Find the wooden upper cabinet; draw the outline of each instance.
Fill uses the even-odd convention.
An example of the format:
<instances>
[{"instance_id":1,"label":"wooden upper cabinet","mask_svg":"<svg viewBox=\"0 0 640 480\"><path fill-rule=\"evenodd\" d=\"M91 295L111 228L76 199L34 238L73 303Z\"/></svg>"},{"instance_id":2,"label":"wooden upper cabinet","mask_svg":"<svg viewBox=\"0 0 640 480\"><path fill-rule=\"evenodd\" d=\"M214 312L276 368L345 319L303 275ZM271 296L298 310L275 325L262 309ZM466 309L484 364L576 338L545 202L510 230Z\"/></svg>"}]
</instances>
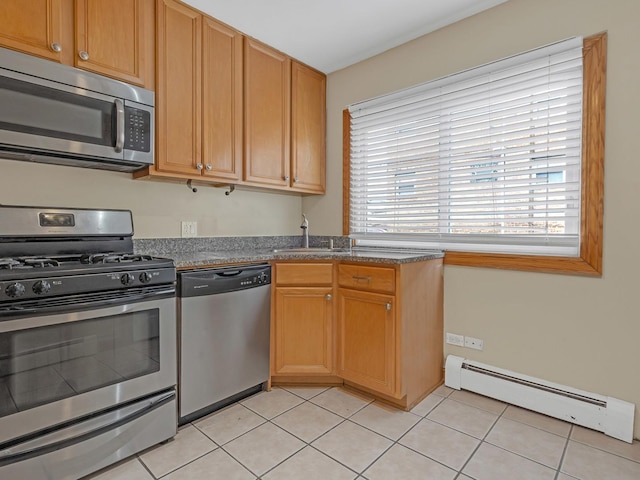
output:
<instances>
[{"instance_id":1,"label":"wooden upper cabinet","mask_svg":"<svg viewBox=\"0 0 640 480\"><path fill-rule=\"evenodd\" d=\"M243 35L236 31L205 16L203 25L202 66L203 64L202 109L203 154L204 175L233 183L241 180L243 141Z\"/></svg>"},{"instance_id":2,"label":"wooden upper cabinet","mask_svg":"<svg viewBox=\"0 0 640 480\"><path fill-rule=\"evenodd\" d=\"M325 175L326 85L326 79L325 75L292 60L291 110L292 114L291 125L291 162L292 190L313 193L325 193Z\"/></svg>"},{"instance_id":3,"label":"wooden upper cabinet","mask_svg":"<svg viewBox=\"0 0 640 480\"><path fill-rule=\"evenodd\" d=\"M73 47L64 44L62 37L62 0L0 0L0 16L2 20L0 28L0 46L9 48L56 61L62 62L63 49Z\"/></svg>"},{"instance_id":4,"label":"wooden upper cabinet","mask_svg":"<svg viewBox=\"0 0 640 480\"><path fill-rule=\"evenodd\" d=\"M171 0L162 0L158 3L157 18L157 100L156 111L157 131L156 168L161 171L183 174L199 175L202 168L201 146L201 61L202 15L178 2Z\"/></svg>"},{"instance_id":5,"label":"wooden upper cabinet","mask_svg":"<svg viewBox=\"0 0 640 480\"><path fill-rule=\"evenodd\" d=\"M202 14L198 11L173 0L161 0L157 15L157 46L158 50L157 89L157 137L156 171L164 175L176 174L185 178L201 178L223 183L238 183L241 179L243 143L243 36L238 32Z\"/></svg>"},{"instance_id":6,"label":"wooden upper cabinet","mask_svg":"<svg viewBox=\"0 0 640 480\"><path fill-rule=\"evenodd\" d=\"M154 55L153 44L153 2L146 0L92 0L75 0L75 48L74 62L75 66L100 74L110 76L130 83L149 87L148 81L153 82L153 68L147 69L147 63L153 64Z\"/></svg>"},{"instance_id":7,"label":"wooden upper cabinet","mask_svg":"<svg viewBox=\"0 0 640 480\"><path fill-rule=\"evenodd\" d=\"M154 90L154 0L60 0L0 0L0 17L2 21L0 28L0 45L114 78Z\"/></svg>"},{"instance_id":8,"label":"wooden upper cabinet","mask_svg":"<svg viewBox=\"0 0 640 480\"><path fill-rule=\"evenodd\" d=\"M245 132L245 148L244 179L247 184L276 187L288 187L290 179L290 78L291 61L288 57L252 39L245 39L245 104L244 108Z\"/></svg>"}]
</instances>

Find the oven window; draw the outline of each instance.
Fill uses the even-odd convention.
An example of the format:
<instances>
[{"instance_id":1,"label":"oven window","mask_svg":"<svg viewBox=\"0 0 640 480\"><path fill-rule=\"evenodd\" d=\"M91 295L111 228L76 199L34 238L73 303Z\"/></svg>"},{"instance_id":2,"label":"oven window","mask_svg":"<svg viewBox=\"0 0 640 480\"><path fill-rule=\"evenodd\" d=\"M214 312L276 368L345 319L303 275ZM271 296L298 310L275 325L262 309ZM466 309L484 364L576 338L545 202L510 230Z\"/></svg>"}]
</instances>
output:
<instances>
[{"instance_id":1,"label":"oven window","mask_svg":"<svg viewBox=\"0 0 640 480\"><path fill-rule=\"evenodd\" d=\"M160 368L159 333L159 308L143 311L4 333L0 333L0 417L145 375L158 372Z\"/></svg>"}]
</instances>

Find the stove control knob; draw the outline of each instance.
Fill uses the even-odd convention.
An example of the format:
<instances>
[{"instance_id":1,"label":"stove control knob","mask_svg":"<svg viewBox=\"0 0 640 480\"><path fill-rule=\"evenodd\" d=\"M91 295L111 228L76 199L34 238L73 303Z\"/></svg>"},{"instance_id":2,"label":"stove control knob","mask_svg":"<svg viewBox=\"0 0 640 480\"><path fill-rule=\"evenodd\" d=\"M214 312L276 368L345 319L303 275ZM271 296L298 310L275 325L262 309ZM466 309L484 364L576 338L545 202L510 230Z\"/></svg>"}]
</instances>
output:
<instances>
[{"instance_id":1,"label":"stove control knob","mask_svg":"<svg viewBox=\"0 0 640 480\"><path fill-rule=\"evenodd\" d=\"M34 293L40 295L48 293L51 287L51 284L45 280L41 281L38 281L33 285L32 289Z\"/></svg>"},{"instance_id":2,"label":"stove control knob","mask_svg":"<svg viewBox=\"0 0 640 480\"><path fill-rule=\"evenodd\" d=\"M150 282L151 280L151 274L150 274L147 272L142 272L141 274L140 272L139 278L140 282L145 283L145 284Z\"/></svg>"},{"instance_id":3,"label":"stove control knob","mask_svg":"<svg viewBox=\"0 0 640 480\"><path fill-rule=\"evenodd\" d=\"M14 283L6 287L6 293L9 297L16 298L22 296L25 292L25 287L23 284L19 283Z\"/></svg>"},{"instance_id":4,"label":"stove control knob","mask_svg":"<svg viewBox=\"0 0 640 480\"><path fill-rule=\"evenodd\" d=\"M122 284L125 285L130 285L134 280L134 276L130 273L124 273L120 278Z\"/></svg>"}]
</instances>

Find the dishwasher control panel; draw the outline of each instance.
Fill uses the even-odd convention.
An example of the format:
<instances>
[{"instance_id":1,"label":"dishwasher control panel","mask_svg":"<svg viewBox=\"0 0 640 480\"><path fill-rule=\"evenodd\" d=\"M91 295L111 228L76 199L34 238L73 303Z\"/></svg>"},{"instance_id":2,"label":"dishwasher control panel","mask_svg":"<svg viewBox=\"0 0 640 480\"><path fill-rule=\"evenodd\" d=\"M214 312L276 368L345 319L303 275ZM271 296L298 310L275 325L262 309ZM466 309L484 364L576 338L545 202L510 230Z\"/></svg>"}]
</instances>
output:
<instances>
[{"instance_id":1,"label":"dishwasher control panel","mask_svg":"<svg viewBox=\"0 0 640 480\"><path fill-rule=\"evenodd\" d=\"M230 267L224 267L209 269L199 269L179 272L178 279L178 296L183 298L222 293L260 287L271 284L271 267L267 264L259 264L257 265L245 265Z\"/></svg>"},{"instance_id":2,"label":"dishwasher control panel","mask_svg":"<svg viewBox=\"0 0 640 480\"><path fill-rule=\"evenodd\" d=\"M269 273L262 271L262 272L240 281L240 285L243 286L261 285L270 283L270 271Z\"/></svg>"}]
</instances>

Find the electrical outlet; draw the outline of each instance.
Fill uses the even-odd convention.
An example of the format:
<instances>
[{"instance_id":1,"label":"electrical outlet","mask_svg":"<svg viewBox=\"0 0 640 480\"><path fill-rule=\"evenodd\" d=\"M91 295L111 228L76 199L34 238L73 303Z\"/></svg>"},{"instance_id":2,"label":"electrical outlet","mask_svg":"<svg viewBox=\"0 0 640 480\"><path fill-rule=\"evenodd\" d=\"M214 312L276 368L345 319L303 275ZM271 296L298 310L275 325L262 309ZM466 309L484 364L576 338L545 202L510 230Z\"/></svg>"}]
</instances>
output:
<instances>
[{"instance_id":1,"label":"electrical outlet","mask_svg":"<svg viewBox=\"0 0 640 480\"><path fill-rule=\"evenodd\" d=\"M483 340L467 336L465 337L464 338L464 345L465 347L474 349L479 350L483 350Z\"/></svg>"},{"instance_id":2,"label":"electrical outlet","mask_svg":"<svg viewBox=\"0 0 640 480\"><path fill-rule=\"evenodd\" d=\"M446 343L449 344L459 346L464 346L465 344L465 340L464 336L451 333L447 332L446 335Z\"/></svg>"},{"instance_id":3,"label":"electrical outlet","mask_svg":"<svg viewBox=\"0 0 640 480\"><path fill-rule=\"evenodd\" d=\"M186 221L182 221L181 223L182 235L180 235L184 238L188 238L195 237L197 236L197 222L194 221L190 222Z\"/></svg>"}]
</instances>

